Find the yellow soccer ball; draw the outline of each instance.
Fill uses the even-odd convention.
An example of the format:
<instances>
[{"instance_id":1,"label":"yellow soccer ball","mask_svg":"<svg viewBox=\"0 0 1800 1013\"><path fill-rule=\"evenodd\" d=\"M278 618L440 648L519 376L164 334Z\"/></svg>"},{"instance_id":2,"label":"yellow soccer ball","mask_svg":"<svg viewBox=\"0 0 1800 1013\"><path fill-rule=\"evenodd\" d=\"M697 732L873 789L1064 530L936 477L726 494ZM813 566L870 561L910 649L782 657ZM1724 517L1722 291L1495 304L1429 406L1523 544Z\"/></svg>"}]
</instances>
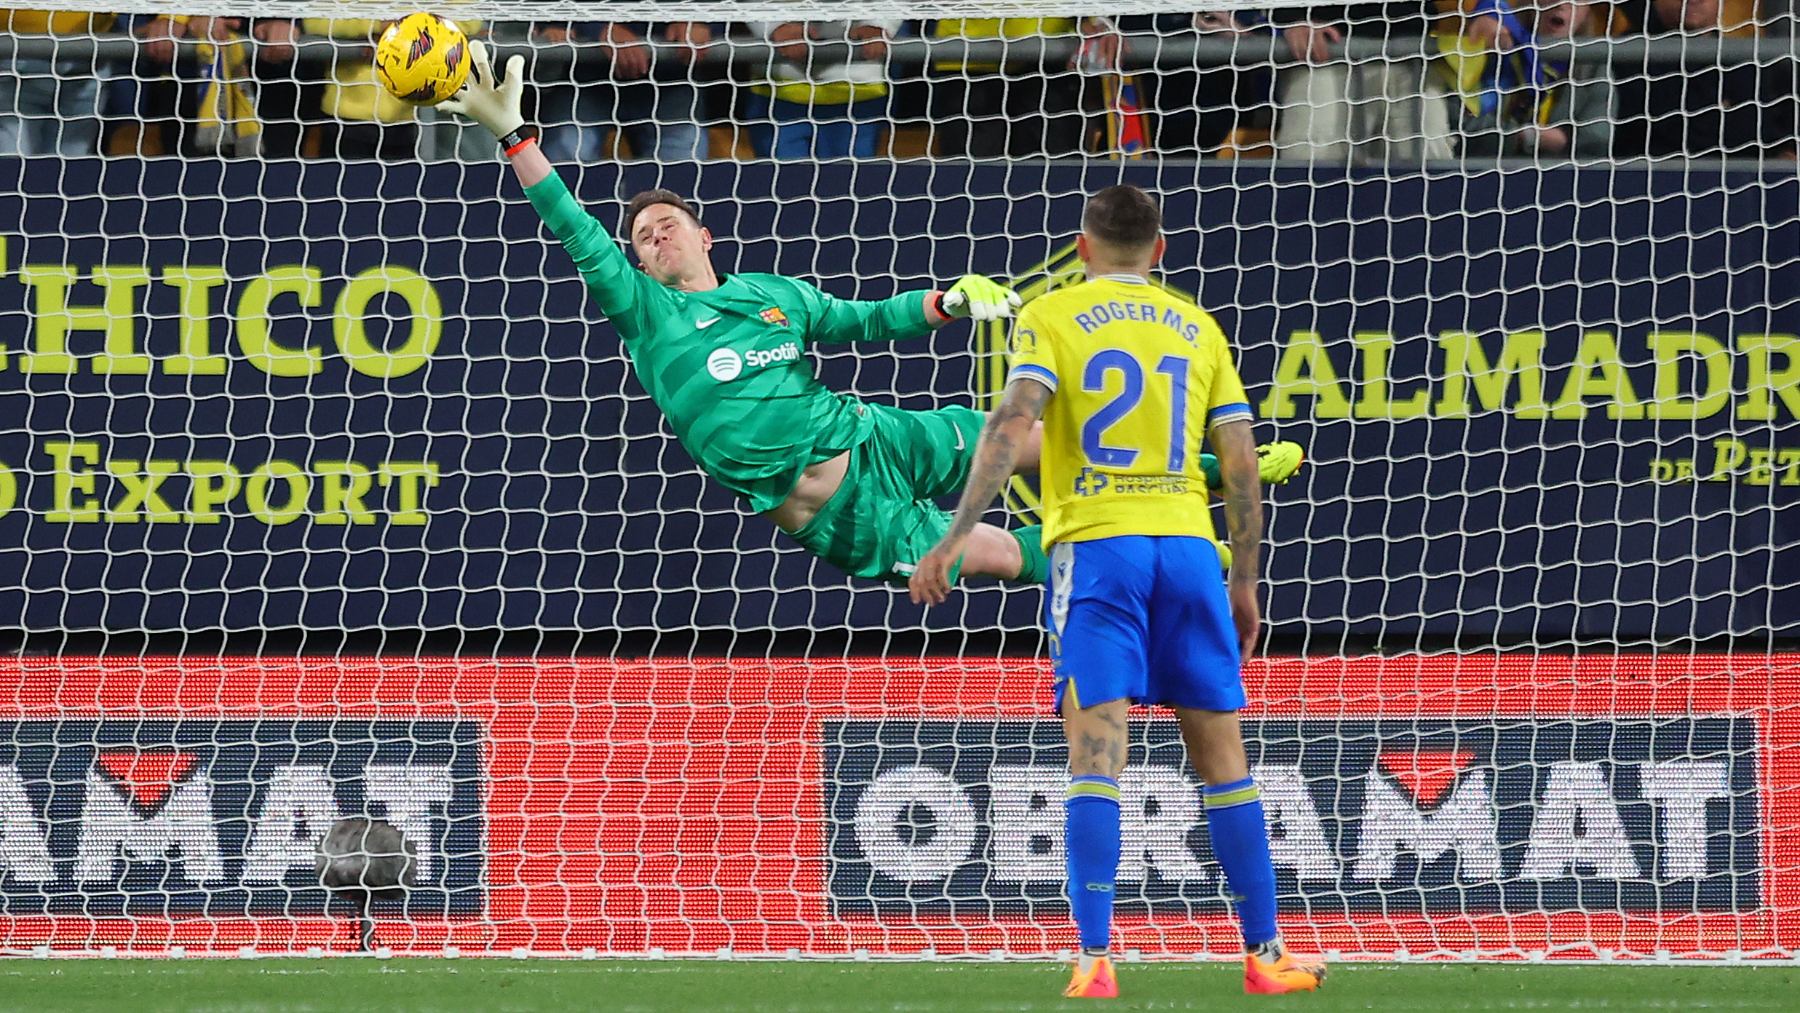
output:
<instances>
[{"instance_id":1,"label":"yellow soccer ball","mask_svg":"<svg viewBox=\"0 0 1800 1013\"><path fill-rule=\"evenodd\" d=\"M374 60L377 78L392 95L405 102L418 105L435 105L453 96L463 85L470 70L470 55L467 37L456 23L433 14L420 12L409 15L387 28L376 43Z\"/></svg>"}]
</instances>

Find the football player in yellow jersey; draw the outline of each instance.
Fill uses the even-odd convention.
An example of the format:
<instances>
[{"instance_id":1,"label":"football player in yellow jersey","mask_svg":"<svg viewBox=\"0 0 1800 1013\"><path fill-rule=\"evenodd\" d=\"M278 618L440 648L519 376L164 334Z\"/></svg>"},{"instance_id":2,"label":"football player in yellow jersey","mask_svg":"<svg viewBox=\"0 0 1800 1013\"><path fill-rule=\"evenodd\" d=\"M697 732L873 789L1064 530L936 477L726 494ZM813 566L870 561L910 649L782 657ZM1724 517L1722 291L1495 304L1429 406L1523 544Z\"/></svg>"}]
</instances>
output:
<instances>
[{"instance_id":1,"label":"football player in yellow jersey","mask_svg":"<svg viewBox=\"0 0 1800 1013\"><path fill-rule=\"evenodd\" d=\"M1043 421L1040 482L1051 577L1045 608L1057 701L1070 751L1071 784L1065 803L1068 894L1081 939L1081 954L1065 996L1115 997L1119 990L1109 954L1114 882L1120 853L1119 777L1127 760L1127 711L1132 702L1173 707L1200 780L1213 850L1232 888L1245 944L1245 990L1254 994L1315 990L1325 977L1323 965L1303 963L1284 951L1277 931L1275 884L1262 805L1248 766L1237 713L1246 703L1239 664L1256 646L1260 623L1257 589L1262 508L1251 412L1225 336L1209 314L1147 281L1164 250L1159 209L1147 193L1132 186L1112 186L1088 200L1078 245L1087 281L1043 296L1027 305L1014 325L1012 366L1002 403L988 418L950 531L918 564L909 584L915 601L942 602L966 539L1000 489L1040 417ZM1224 586L1199 458L1203 435L1220 461L1232 563Z\"/></svg>"}]
</instances>

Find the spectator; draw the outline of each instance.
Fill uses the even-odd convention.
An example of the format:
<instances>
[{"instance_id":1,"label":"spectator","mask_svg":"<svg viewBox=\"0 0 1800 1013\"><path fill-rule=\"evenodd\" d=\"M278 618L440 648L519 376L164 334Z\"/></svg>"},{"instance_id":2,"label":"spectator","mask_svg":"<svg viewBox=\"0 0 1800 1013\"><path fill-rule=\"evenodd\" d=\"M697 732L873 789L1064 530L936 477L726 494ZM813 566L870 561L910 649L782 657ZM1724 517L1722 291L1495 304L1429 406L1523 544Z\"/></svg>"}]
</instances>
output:
<instances>
[{"instance_id":1,"label":"spectator","mask_svg":"<svg viewBox=\"0 0 1800 1013\"><path fill-rule=\"evenodd\" d=\"M100 135L99 85L92 62L18 56L0 70L0 155L86 155L95 153ZM7 32L21 36L79 37L110 29L117 18L113 14L58 12L30 9L0 9Z\"/></svg>"},{"instance_id":2,"label":"spectator","mask_svg":"<svg viewBox=\"0 0 1800 1013\"><path fill-rule=\"evenodd\" d=\"M318 121L323 87L304 82L297 72L296 47L300 32L298 22L288 18L254 18L250 22L256 57L252 71L256 80L256 107L263 127L261 146L263 156L273 158L292 158L299 156L306 125Z\"/></svg>"},{"instance_id":3,"label":"spectator","mask_svg":"<svg viewBox=\"0 0 1800 1013\"><path fill-rule=\"evenodd\" d=\"M107 81L102 101L106 137L104 144L108 153L150 155L178 152L179 128L164 121L174 120L177 101L175 84L165 79L173 67L178 54L176 40L187 36L187 17L135 15L123 19L120 25L140 40L129 74Z\"/></svg>"},{"instance_id":4,"label":"spectator","mask_svg":"<svg viewBox=\"0 0 1800 1013\"><path fill-rule=\"evenodd\" d=\"M939 60L932 69L929 104L936 153L943 156L984 158L1079 155L1087 148L1083 77L1070 65L1005 63L986 60ZM1099 18L1017 18L943 19L928 24L928 33L939 38L1026 40L1038 38L1072 38L1079 33L1105 40L1108 47L1116 48L1117 40L1110 23Z\"/></svg>"},{"instance_id":5,"label":"spectator","mask_svg":"<svg viewBox=\"0 0 1800 1013\"><path fill-rule=\"evenodd\" d=\"M718 27L704 22L635 23L590 21L571 23L540 23L534 27L538 38L547 42L603 46L611 58L607 69L597 73L575 64L568 83L537 89L544 152L554 161L595 161L600 158L606 123L616 123L634 158L664 161L699 160L709 157L710 143L701 121L700 94L692 69L695 56L718 36ZM678 46L675 63L666 61L658 74L650 39Z\"/></svg>"},{"instance_id":6,"label":"spectator","mask_svg":"<svg viewBox=\"0 0 1800 1013\"><path fill-rule=\"evenodd\" d=\"M388 94L373 78L372 44L391 22L368 19L307 18L301 22L304 33L340 39L368 41L370 48L338 52L333 61L320 108L327 121L322 135L321 154L327 158L405 160L417 157L418 131L413 108Z\"/></svg>"},{"instance_id":7,"label":"spectator","mask_svg":"<svg viewBox=\"0 0 1800 1013\"><path fill-rule=\"evenodd\" d=\"M251 76L253 48L241 32L242 18L215 17L190 20L190 31L201 41L194 52L201 85L194 115L193 147L196 151L241 157L260 154L262 128L257 114Z\"/></svg>"},{"instance_id":8,"label":"spectator","mask_svg":"<svg viewBox=\"0 0 1800 1013\"><path fill-rule=\"evenodd\" d=\"M1794 157L1797 124L1795 62L1789 58L1764 66L1751 62L1706 66L1648 62L1642 67L1613 67L1614 78L1621 81L1620 117L1615 152L1619 157ZM1721 10L1718 0L1650 0L1635 12L1635 26L1652 38L1715 37L1721 33Z\"/></svg>"},{"instance_id":9,"label":"spectator","mask_svg":"<svg viewBox=\"0 0 1800 1013\"><path fill-rule=\"evenodd\" d=\"M751 145L758 158L871 158L879 154L888 112L887 43L902 25L899 19L802 22L752 22L749 30L776 46L776 55L770 62L768 83L754 85L748 109Z\"/></svg>"},{"instance_id":10,"label":"spectator","mask_svg":"<svg viewBox=\"0 0 1800 1013\"><path fill-rule=\"evenodd\" d=\"M256 149L271 157L292 157L298 153L302 127L302 89L294 75L297 27L290 18L251 18L249 34L255 45L246 48L242 34L245 19L157 15L132 18L129 29L143 41L130 74L109 81L105 105L114 136L108 149L148 155L197 151L200 136L201 106L206 100L235 102L245 131L237 131L228 147L236 149L241 138L246 155ZM207 41L206 65L200 63L201 47L177 48L182 39ZM253 102L256 113L254 122L241 115L245 102ZM231 70L223 85L218 73L229 65ZM136 133L121 140L120 131ZM257 134L253 146L247 133Z\"/></svg>"},{"instance_id":11,"label":"spectator","mask_svg":"<svg viewBox=\"0 0 1800 1013\"><path fill-rule=\"evenodd\" d=\"M1460 45L1448 50L1440 64L1441 76L1453 84L1449 101L1455 103L1465 158L1505 156L1590 159L1605 158L1611 151L1615 93L1603 66L1574 66L1540 56L1539 47L1561 43L1584 34L1593 10L1574 0L1542 0L1543 6L1517 11L1504 0L1480 0L1464 25Z\"/></svg>"},{"instance_id":12,"label":"spectator","mask_svg":"<svg viewBox=\"0 0 1800 1013\"><path fill-rule=\"evenodd\" d=\"M1435 8L1429 0L1403 0L1387 3L1362 3L1345 6L1277 9L1271 16L1295 62L1278 73L1278 110L1273 137L1278 157L1343 162L1355 156L1372 163L1450 156L1451 130L1444 103L1424 100L1428 48ZM1401 57L1349 59L1329 53L1330 45L1353 40L1382 45L1396 42L1404 49Z\"/></svg>"},{"instance_id":13,"label":"spectator","mask_svg":"<svg viewBox=\"0 0 1800 1013\"><path fill-rule=\"evenodd\" d=\"M1218 151L1242 121L1270 107L1270 74L1264 70L1242 70L1196 63L1192 66L1159 67L1155 72L1138 75L1146 103L1153 111L1152 146L1166 156L1193 157ZM1125 16L1118 20L1122 33L1156 32L1164 37L1193 33L1227 37L1247 36L1258 31L1250 12L1223 12Z\"/></svg>"}]
</instances>

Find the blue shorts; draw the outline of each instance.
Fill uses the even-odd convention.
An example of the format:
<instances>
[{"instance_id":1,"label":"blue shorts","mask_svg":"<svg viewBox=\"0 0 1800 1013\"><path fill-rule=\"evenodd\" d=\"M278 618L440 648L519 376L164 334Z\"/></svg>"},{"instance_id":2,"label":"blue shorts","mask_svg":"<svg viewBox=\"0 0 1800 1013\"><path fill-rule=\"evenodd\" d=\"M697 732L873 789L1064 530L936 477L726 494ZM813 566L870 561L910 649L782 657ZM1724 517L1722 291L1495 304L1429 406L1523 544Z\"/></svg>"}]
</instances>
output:
<instances>
[{"instance_id":1,"label":"blue shorts","mask_svg":"<svg viewBox=\"0 0 1800 1013\"><path fill-rule=\"evenodd\" d=\"M1237 711L1248 703L1241 679L1239 650L1216 545L1206 538L1179 536L1126 536L1054 545L1050 558L1050 589L1045 605L1058 711L1068 700L1078 709L1119 699L1148 704L1218 711Z\"/></svg>"}]
</instances>

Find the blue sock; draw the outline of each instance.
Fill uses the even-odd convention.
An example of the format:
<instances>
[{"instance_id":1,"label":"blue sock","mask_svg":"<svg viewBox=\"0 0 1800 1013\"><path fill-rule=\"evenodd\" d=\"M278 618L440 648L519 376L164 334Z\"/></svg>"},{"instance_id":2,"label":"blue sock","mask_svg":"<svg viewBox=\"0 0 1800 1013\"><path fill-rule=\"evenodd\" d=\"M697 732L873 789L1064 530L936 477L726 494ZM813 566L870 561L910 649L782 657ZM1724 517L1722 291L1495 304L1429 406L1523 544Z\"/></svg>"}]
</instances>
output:
<instances>
[{"instance_id":1,"label":"blue sock","mask_svg":"<svg viewBox=\"0 0 1800 1013\"><path fill-rule=\"evenodd\" d=\"M1109 947L1115 882L1121 847L1119 786L1115 780L1099 775L1074 776L1065 799L1066 816L1065 839L1067 878L1071 910L1078 927L1082 950L1106 951Z\"/></svg>"},{"instance_id":2,"label":"blue sock","mask_svg":"<svg viewBox=\"0 0 1800 1013\"><path fill-rule=\"evenodd\" d=\"M1237 904L1237 910L1246 949L1253 949L1277 938L1275 884L1264 813L1258 790L1252 778L1204 788L1203 797L1213 852L1223 869Z\"/></svg>"}]
</instances>

